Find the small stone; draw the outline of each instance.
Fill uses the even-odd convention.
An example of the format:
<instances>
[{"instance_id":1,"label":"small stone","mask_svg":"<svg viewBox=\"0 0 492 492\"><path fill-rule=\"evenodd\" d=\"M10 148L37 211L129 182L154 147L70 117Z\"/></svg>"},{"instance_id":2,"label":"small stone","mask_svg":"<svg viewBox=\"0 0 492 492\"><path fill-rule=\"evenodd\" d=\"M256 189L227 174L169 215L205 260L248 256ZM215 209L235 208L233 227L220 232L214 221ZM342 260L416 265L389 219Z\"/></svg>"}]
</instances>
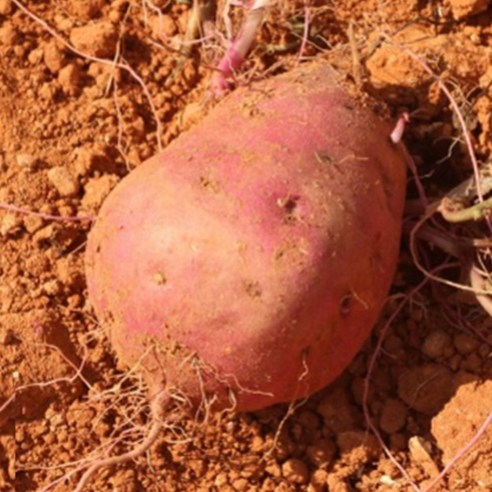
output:
<instances>
[{"instance_id":1,"label":"small stone","mask_svg":"<svg viewBox=\"0 0 492 492\"><path fill-rule=\"evenodd\" d=\"M298 459L292 458L283 463L282 468L282 476L292 483L297 484L307 484L309 480L309 471L307 467L304 462Z\"/></svg>"},{"instance_id":2,"label":"small stone","mask_svg":"<svg viewBox=\"0 0 492 492\"><path fill-rule=\"evenodd\" d=\"M69 171L64 167L59 166L48 170L47 175L49 180L58 192L60 196L65 197L71 197L75 196L79 193L80 189L80 185L77 179L73 177Z\"/></svg>"},{"instance_id":3,"label":"small stone","mask_svg":"<svg viewBox=\"0 0 492 492\"><path fill-rule=\"evenodd\" d=\"M406 405L399 400L395 399L388 399L384 404L380 418L380 426L382 430L389 434L392 434L401 430L405 426L408 414Z\"/></svg>"},{"instance_id":4,"label":"small stone","mask_svg":"<svg viewBox=\"0 0 492 492\"><path fill-rule=\"evenodd\" d=\"M79 94L80 90L81 74L80 67L75 63L71 63L60 69L58 76L58 80L62 89L65 94L71 95L75 95Z\"/></svg>"},{"instance_id":5,"label":"small stone","mask_svg":"<svg viewBox=\"0 0 492 492\"><path fill-rule=\"evenodd\" d=\"M438 329L429 333L425 339L422 346L422 352L428 357L432 359L437 359L443 356L444 350L447 346L451 344L451 337L444 330Z\"/></svg>"},{"instance_id":6,"label":"small stone","mask_svg":"<svg viewBox=\"0 0 492 492\"><path fill-rule=\"evenodd\" d=\"M76 27L71 30L70 36L70 40L74 47L85 54L96 57L107 58L113 58L116 48L118 37L117 28L112 24L108 22L98 22L80 27Z\"/></svg>"}]
</instances>

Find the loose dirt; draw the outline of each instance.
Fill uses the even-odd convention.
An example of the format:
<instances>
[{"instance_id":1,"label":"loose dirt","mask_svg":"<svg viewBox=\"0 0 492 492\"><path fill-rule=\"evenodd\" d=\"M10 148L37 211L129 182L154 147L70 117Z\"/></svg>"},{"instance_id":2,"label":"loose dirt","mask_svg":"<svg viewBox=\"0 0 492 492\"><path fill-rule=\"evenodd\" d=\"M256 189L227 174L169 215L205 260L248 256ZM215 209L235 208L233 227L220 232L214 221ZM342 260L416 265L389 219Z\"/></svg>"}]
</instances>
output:
<instances>
[{"instance_id":1,"label":"loose dirt","mask_svg":"<svg viewBox=\"0 0 492 492\"><path fill-rule=\"evenodd\" d=\"M0 203L24 209L0 210L0 461L0 491L11 491L74 490L84 460L98 455L121 453L143 438L148 417L145 395L138 378L119 366L87 301L83 262L84 247L91 222L105 197L119 180L202 117L216 103L207 90L213 65L224 48L225 24L220 3L215 40L193 44L186 57L179 51L191 10L187 2L134 0L26 1L24 5L59 35L58 39L11 0L0 0ZM492 425L484 426L492 411L492 321L471 294L431 280L416 288L425 278L415 264L404 235L399 269L385 310L370 340L342 376L333 385L294 407L282 405L251 414L189 417L171 409L158 442L143 456L129 463L100 471L86 488L93 491L227 491L324 492L425 490L465 446L464 454L431 490L474 492L492 490ZM436 80L406 50L418 54L449 87L465 119L480 165L490 167L492 146L492 3L487 0L398 0L278 1L271 9L257 37L253 51L233 83L238 85L288 69L298 63L306 23L308 35L303 57L339 57L348 74L384 102L395 119L405 110L412 115L405 139L428 198L437 199L473 173L457 117ZM423 242L420 246L422 264L430 269L446 262L446 256ZM364 397L369 364L382 334L384 338ZM459 268L451 266L438 275L460 282ZM242 8L231 7L232 28L241 20ZM414 179L409 177L409 198L417 197ZM486 233L478 224L469 234ZM86 55L74 53L62 40Z\"/></svg>"}]
</instances>

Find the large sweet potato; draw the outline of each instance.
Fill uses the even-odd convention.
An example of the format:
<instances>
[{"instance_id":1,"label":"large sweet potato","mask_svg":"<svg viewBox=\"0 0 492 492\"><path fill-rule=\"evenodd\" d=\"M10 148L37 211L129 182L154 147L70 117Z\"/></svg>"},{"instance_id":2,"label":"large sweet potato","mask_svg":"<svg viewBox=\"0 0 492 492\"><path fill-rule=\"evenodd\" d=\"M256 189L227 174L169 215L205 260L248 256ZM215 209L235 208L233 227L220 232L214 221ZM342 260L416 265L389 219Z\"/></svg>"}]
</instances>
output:
<instances>
[{"instance_id":1,"label":"large sweet potato","mask_svg":"<svg viewBox=\"0 0 492 492\"><path fill-rule=\"evenodd\" d=\"M87 276L90 299L120 359L128 365L141 364L151 387L165 380L169 392L179 392L193 402L216 400L217 407L236 403L238 410L250 410L309 395L337 377L354 357L376 322L389 288L397 260L405 182L404 155L389 140L389 128L373 110L377 106L345 85L331 67L317 63L234 92L216 107L198 126L176 139L165 151L145 162L120 183L105 202L89 238L87 249Z\"/></svg>"}]
</instances>

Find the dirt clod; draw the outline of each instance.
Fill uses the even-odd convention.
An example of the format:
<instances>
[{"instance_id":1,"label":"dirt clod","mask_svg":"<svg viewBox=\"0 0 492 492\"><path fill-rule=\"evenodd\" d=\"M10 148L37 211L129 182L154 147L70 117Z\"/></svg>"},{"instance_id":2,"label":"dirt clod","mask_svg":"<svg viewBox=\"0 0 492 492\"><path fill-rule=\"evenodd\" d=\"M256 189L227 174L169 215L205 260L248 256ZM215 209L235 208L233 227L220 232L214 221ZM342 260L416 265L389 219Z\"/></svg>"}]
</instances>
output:
<instances>
[{"instance_id":1,"label":"dirt clod","mask_svg":"<svg viewBox=\"0 0 492 492\"><path fill-rule=\"evenodd\" d=\"M118 37L116 28L112 23L106 22L97 22L79 27L75 27L71 30L70 37L70 41L76 49L92 57L107 58L112 58L115 53Z\"/></svg>"},{"instance_id":2,"label":"dirt clod","mask_svg":"<svg viewBox=\"0 0 492 492\"><path fill-rule=\"evenodd\" d=\"M471 16L478 14L487 10L489 4L489 0L449 0L453 16L456 20L460 20L465 18Z\"/></svg>"},{"instance_id":3,"label":"dirt clod","mask_svg":"<svg viewBox=\"0 0 492 492\"><path fill-rule=\"evenodd\" d=\"M78 181L67 168L59 166L60 167L55 167L48 170L47 175L48 179L58 192L60 196L65 197L69 197L77 195L80 189L80 185Z\"/></svg>"},{"instance_id":4,"label":"dirt clod","mask_svg":"<svg viewBox=\"0 0 492 492\"><path fill-rule=\"evenodd\" d=\"M492 381L478 381L472 382L462 385L440 413L432 421L432 432L441 451L443 464L447 464L472 439L490 416L491 409ZM480 438L472 449L461 458L456 467L451 473L450 484L460 485L465 490L473 490L473 487L485 489L492 487L492 462L490 458L492 451L492 428L490 424L484 431L484 435Z\"/></svg>"},{"instance_id":5,"label":"dirt clod","mask_svg":"<svg viewBox=\"0 0 492 492\"><path fill-rule=\"evenodd\" d=\"M292 458L283 463L282 468L282 475L290 482L296 484L306 484L309 479L309 472L307 467L304 462L298 459Z\"/></svg>"}]
</instances>

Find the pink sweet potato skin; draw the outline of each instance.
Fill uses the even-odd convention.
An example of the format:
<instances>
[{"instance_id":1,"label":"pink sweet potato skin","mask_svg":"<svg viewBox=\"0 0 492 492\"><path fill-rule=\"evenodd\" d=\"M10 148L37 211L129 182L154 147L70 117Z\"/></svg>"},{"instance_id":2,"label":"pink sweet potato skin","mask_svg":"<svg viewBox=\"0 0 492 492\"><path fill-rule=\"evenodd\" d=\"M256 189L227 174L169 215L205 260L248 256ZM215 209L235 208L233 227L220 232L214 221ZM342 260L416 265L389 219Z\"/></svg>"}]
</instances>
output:
<instances>
[{"instance_id":1,"label":"pink sweet potato skin","mask_svg":"<svg viewBox=\"0 0 492 492\"><path fill-rule=\"evenodd\" d=\"M151 387L164 380L171 392L181 393L194 403L215 399L219 408L235 403L237 410L252 410L306 396L328 384L344 370L367 338L380 313L394 273L398 253L405 184L404 155L388 139L390 128L373 112L370 101L361 98L345 87L336 73L327 65L315 64L232 93L197 126L177 139L163 152L145 162L119 184L104 204L88 240L86 260L89 297L121 361L130 366L140 362Z\"/></svg>"}]
</instances>

